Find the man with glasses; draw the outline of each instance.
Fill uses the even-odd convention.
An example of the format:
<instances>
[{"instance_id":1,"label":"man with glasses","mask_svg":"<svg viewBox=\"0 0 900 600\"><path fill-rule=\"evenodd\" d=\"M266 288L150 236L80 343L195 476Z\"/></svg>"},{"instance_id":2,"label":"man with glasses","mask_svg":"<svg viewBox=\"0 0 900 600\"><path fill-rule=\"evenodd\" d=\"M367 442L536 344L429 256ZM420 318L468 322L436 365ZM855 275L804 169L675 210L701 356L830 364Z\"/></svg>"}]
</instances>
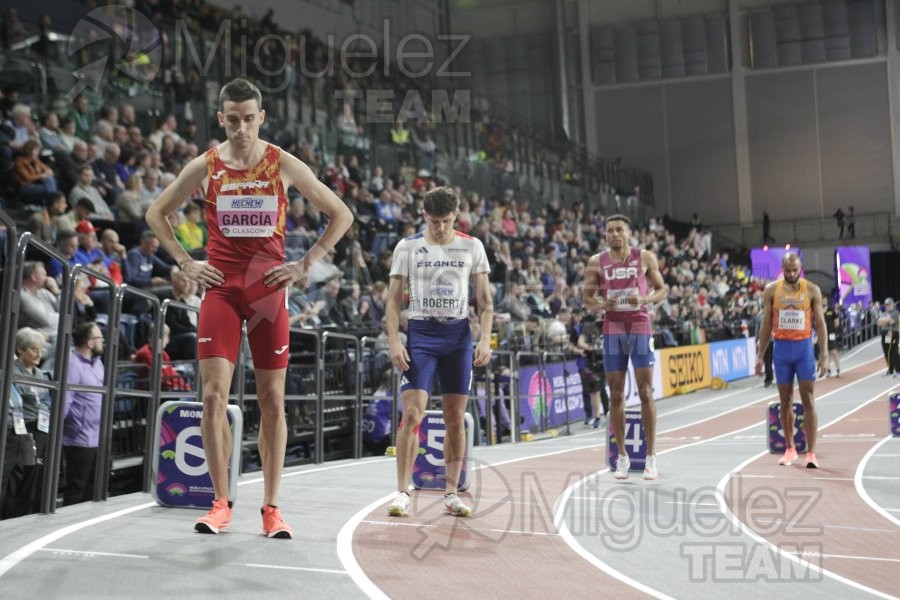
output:
<instances>
[{"instance_id":1,"label":"man with glasses","mask_svg":"<svg viewBox=\"0 0 900 600\"><path fill-rule=\"evenodd\" d=\"M99 392L68 391L64 413L63 454L65 466L66 484L63 494L63 505L69 505L91 500L99 441L103 395ZM68 385L104 386L104 367L101 357L104 351L104 337L99 328L94 322L85 322L74 327L72 332L73 346L69 361L67 377Z\"/></svg>"}]
</instances>

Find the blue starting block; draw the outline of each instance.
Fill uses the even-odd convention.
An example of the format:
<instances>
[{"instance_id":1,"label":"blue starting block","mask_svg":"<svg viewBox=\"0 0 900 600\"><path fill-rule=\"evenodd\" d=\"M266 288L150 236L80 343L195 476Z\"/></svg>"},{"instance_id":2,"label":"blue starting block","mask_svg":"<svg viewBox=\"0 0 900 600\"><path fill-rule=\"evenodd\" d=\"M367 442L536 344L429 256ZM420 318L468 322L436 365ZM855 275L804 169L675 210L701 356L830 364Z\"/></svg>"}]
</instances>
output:
<instances>
[{"instance_id":1,"label":"blue starting block","mask_svg":"<svg viewBox=\"0 0 900 600\"><path fill-rule=\"evenodd\" d=\"M425 411L419 430L419 451L412 468L412 483L416 489L429 489L444 490L446 475L444 456L444 440L446 432L442 410ZM458 487L459 491L466 491L470 485L469 459L471 455L474 442L474 420L470 413L466 412L464 417L465 439L465 450L460 473Z\"/></svg>"},{"instance_id":2,"label":"blue starting block","mask_svg":"<svg viewBox=\"0 0 900 600\"><path fill-rule=\"evenodd\" d=\"M768 407L767 432L768 448L770 453L777 454L783 454L786 449L786 443L780 419L780 402L771 402ZM794 424L794 446L797 452L801 453L806 451L806 442L805 433L803 427L805 415L802 403L793 402Z\"/></svg>"},{"instance_id":3,"label":"blue starting block","mask_svg":"<svg viewBox=\"0 0 900 600\"><path fill-rule=\"evenodd\" d=\"M889 401L890 409L889 413L890 421L890 426L891 432L894 437L900 437L900 393L895 393L890 395Z\"/></svg>"},{"instance_id":4,"label":"blue starting block","mask_svg":"<svg viewBox=\"0 0 900 600\"><path fill-rule=\"evenodd\" d=\"M155 422L155 437L152 467L153 482L151 486L152 495L159 505L170 507L210 509L215 498L215 494L207 466L205 452L202 445L200 426L203 407L201 402L170 401L162 404L158 410ZM238 466L240 459L242 432L242 414L238 406L228 404L227 414L234 442L229 469L229 497L234 502L237 497Z\"/></svg>"},{"instance_id":5,"label":"blue starting block","mask_svg":"<svg viewBox=\"0 0 900 600\"><path fill-rule=\"evenodd\" d=\"M630 462L630 471L643 472L647 453L647 447L644 429L642 423L640 410L626 410L626 430L624 438ZM615 433L612 427L611 420L607 417L607 452L609 468L614 471L618 457L618 447Z\"/></svg>"}]
</instances>

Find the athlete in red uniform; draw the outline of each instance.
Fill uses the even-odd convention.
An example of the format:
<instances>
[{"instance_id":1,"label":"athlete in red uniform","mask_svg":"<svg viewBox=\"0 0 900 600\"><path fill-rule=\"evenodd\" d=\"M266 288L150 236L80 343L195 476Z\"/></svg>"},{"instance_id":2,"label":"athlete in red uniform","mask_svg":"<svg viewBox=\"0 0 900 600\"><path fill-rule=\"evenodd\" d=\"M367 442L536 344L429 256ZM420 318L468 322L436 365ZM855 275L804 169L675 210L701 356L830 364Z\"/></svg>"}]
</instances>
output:
<instances>
[{"instance_id":1,"label":"athlete in red uniform","mask_svg":"<svg viewBox=\"0 0 900 600\"><path fill-rule=\"evenodd\" d=\"M226 84L220 92L218 119L228 140L189 162L147 211L146 220L185 275L207 288L201 307L198 328L198 353L203 392L202 438L216 498L210 512L196 521L195 530L213 534L231 525L231 505L228 492L228 463L234 442L227 421L228 396L240 344L242 322L246 324L254 363L261 419L258 444L264 474L263 533L269 537L291 538L293 530L282 521L277 503L287 435L284 413L284 389L289 346L286 293L292 284L304 285L309 268L331 250L353 221L352 213L297 157L259 139L259 129L265 117L259 88L242 78ZM329 217L329 223L317 242L300 261L285 263L284 236L287 201L285 190L292 185ZM204 190L209 237L207 261L194 261L177 241L168 219L201 185Z\"/></svg>"}]
</instances>

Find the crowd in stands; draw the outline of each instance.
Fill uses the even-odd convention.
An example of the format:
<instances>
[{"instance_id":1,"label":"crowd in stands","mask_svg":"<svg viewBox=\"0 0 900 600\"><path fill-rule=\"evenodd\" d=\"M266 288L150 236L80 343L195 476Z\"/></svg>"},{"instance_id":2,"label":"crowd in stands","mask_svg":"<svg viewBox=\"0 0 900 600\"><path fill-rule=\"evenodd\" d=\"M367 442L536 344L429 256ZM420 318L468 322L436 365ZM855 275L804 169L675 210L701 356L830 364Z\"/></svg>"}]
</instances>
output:
<instances>
[{"instance_id":1,"label":"crowd in stands","mask_svg":"<svg viewBox=\"0 0 900 600\"><path fill-rule=\"evenodd\" d=\"M197 155L198 147L181 139L182 126L172 114L164 116L155 130L143 130L134 123L134 109L127 104L83 110L87 127L68 145L52 147L44 142L56 135L54 112L16 102L5 115L0 148L15 159L5 203L26 213L22 227L58 249L71 263L88 265L115 281L158 292L161 296L191 301L198 294L159 248L159 241L148 231L143 216L150 203L170 184L184 163ZM331 153L302 153L319 175L352 209L357 220L347 235L310 274L308 289L292 291L292 324L297 327L376 331L381 327L392 249L399 239L422 229L421 204L426 190L445 181L430 172L402 169L386 175L380 166L362 167L356 154L341 155L336 147ZM457 228L483 241L491 263L500 342L515 345L530 317L537 317L545 332L561 313L578 315L582 309L579 288L588 256L604 249L602 212L579 203L564 207L553 201L535 211L517 200L511 188L489 199L455 186L462 201ZM685 239L677 239L656 218L641 226L635 224L632 243L654 251L659 256L661 271L669 288L669 298L657 306L655 318L663 345L674 345L709 340L741 336L743 325L754 320L764 282L753 280L743 267L731 265L726 254L713 254L708 233L695 227ZM286 243L289 259L301 256L326 225L316 208L291 188ZM199 189L173 222L179 242L193 255L203 259L206 235L202 193ZM46 265L33 265L25 271L45 294L58 294L61 266L51 261ZM191 323L169 323L173 333L172 356L189 357ZM108 301L104 281L95 278L75 299L79 306ZM50 333L53 323L28 323ZM126 307L139 315L147 306ZM40 179L26 178L26 173L42 173ZM78 113L78 99L70 109ZM212 138L203 147L218 143Z\"/></svg>"}]
</instances>

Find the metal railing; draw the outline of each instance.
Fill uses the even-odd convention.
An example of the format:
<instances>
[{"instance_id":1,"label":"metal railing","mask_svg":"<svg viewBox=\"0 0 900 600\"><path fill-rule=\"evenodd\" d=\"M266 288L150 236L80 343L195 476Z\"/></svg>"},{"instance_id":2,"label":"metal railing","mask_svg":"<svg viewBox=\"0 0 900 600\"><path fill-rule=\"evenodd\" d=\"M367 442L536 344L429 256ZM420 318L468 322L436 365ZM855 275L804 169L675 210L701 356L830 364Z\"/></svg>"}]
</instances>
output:
<instances>
[{"instance_id":1,"label":"metal railing","mask_svg":"<svg viewBox=\"0 0 900 600\"><path fill-rule=\"evenodd\" d=\"M16 273L17 257L16 247L18 239L16 223L5 211L0 211L0 224L6 228L5 246L3 256L2 273L0 293L0 315L10 315L14 288L19 278ZM5 318L0 321L0 356L7 357L13 350L15 331L10 319ZM5 389L7 385L7 360L2 360L0 366L0 384ZM5 415L0 421L0 426L6 427ZM0 447L0 452L4 451ZM5 408L3 414L6 414Z\"/></svg>"},{"instance_id":2,"label":"metal railing","mask_svg":"<svg viewBox=\"0 0 900 600\"><path fill-rule=\"evenodd\" d=\"M100 432L95 467L93 500L105 500L108 496L110 468L106 467L112 463L110 455L112 432L112 420L115 380L119 342L119 319L120 303L111 297L103 360L104 368L104 379L102 385L76 385L68 383L68 362L71 352L65 352L65 364L57 363L57 370L66 375L61 380L61 397L66 399L66 391L79 392L100 393L102 397ZM116 292L116 283L106 274L100 273L84 265L76 264L72 269L67 282L67 289L74 290L79 285L78 280L82 274L92 277L107 284L106 288L112 297ZM67 300L65 312L70 332L74 313L74 294L70 294ZM54 471L60 463L62 441L61 436L59 441L50 447L54 448ZM57 345L68 351L70 338L68 334L64 344ZM51 489L51 500L56 498L56 484ZM60 402L59 410L53 413L63 414L64 403ZM62 434L62 427L58 427L58 432ZM55 429L51 421L51 430ZM50 478L52 473L45 473ZM59 481L52 476L54 482Z\"/></svg>"},{"instance_id":3,"label":"metal railing","mask_svg":"<svg viewBox=\"0 0 900 600\"><path fill-rule=\"evenodd\" d=\"M55 497L58 479L50 475L58 473L61 448L61 429L65 380L61 375L66 372L65 367L68 357L68 341L71 329L70 316L61 311L57 328L54 367L54 373L50 380L23 377L13 373L15 336L19 315L22 287L22 275L26 254L31 248L61 262L63 282L70 282L71 269L65 257L53 247L26 231L17 240L12 277L8 282L10 295L9 312L5 313L9 334L7 339L4 372L6 376L0 403L0 465L4 465L6 441L8 430L8 415L11 386L19 381L50 390L52 402L51 407L51 420L46 453L44 461L44 477L42 483L40 507L41 512L48 513L55 511ZM61 290L60 305L63 309L69 305L71 293L71 285L64 285Z\"/></svg>"},{"instance_id":4,"label":"metal railing","mask_svg":"<svg viewBox=\"0 0 900 600\"><path fill-rule=\"evenodd\" d=\"M326 331L321 334L321 342L320 346L322 359L319 376L322 381L322 412L319 417L323 426L317 428L317 447L324 449L325 399L327 395L328 401L352 402L352 425L353 437L352 446L353 458L358 458L362 456L361 422L362 418L362 382L361 341L353 335ZM327 361L329 341L336 340L345 342L344 354L346 358L343 364L332 364ZM326 373L334 373L336 377L330 382L333 392L326 394L325 389L325 383ZM348 348L353 350L353 358L347 355ZM352 390L348 385L351 381L352 374ZM341 374L346 379L341 382Z\"/></svg>"}]
</instances>

